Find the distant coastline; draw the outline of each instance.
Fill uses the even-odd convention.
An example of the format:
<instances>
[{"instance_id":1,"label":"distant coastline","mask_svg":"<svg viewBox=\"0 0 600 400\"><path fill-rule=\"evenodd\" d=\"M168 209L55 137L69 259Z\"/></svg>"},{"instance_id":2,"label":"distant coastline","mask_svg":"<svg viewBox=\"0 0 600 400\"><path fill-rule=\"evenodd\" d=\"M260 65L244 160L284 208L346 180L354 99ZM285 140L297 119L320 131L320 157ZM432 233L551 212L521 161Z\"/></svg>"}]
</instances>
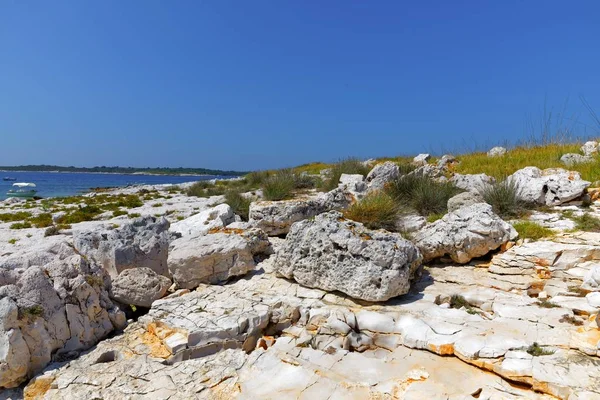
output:
<instances>
[{"instance_id":1,"label":"distant coastline","mask_svg":"<svg viewBox=\"0 0 600 400\"><path fill-rule=\"evenodd\" d=\"M235 177L244 175L248 172L243 171L221 170L216 170L201 168L144 168L122 167L71 167L66 167L51 165L25 165L23 166L0 166L0 172L8 173L11 172L37 172L60 173L83 173L106 174L139 175L149 175L158 176L162 175L179 176L222 176Z\"/></svg>"}]
</instances>

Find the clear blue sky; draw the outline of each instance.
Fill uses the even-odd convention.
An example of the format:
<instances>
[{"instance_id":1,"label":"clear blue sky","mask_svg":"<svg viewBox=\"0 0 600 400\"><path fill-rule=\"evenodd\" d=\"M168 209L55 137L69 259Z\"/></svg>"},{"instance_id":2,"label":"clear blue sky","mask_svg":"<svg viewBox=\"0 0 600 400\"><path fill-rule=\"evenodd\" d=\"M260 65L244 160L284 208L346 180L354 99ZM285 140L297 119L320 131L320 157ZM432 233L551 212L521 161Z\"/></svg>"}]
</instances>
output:
<instances>
[{"instance_id":1,"label":"clear blue sky","mask_svg":"<svg viewBox=\"0 0 600 400\"><path fill-rule=\"evenodd\" d=\"M588 122L578 97L583 94L600 114L600 1L586 1L320 1L204 0L184 1L52 1L0 0L0 165L39 163L66 165L176 166L233 169L254 169L289 166L316 160L331 161L348 156L369 157L455 149L474 144L487 145L523 137L526 119L539 117L546 98L548 107L558 110L569 97L569 110Z\"/></svg>"}]
</instances>

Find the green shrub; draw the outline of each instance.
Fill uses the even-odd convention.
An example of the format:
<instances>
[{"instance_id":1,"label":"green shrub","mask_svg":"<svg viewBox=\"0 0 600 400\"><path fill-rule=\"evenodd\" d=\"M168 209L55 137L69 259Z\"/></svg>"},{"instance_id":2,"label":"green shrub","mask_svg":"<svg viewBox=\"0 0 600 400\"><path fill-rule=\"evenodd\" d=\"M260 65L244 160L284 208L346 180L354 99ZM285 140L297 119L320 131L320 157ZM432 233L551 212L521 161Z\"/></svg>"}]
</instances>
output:
<instances>
[{"instance_id":1,"label":"green shrub","mask_svg":"<svg viewBox=\"0 0 600 400\"><path fill-rule=\"evenodd\" d=\"M539 307L544 308L560 308L560 306L546 299L544 299L537 302L536 303Z\"/></svg>"},{"instance_id":2,"label":"green shrub","mask_svg":"<svg viewBox=\"0 0 600 400\"><path fill-rule=\"evenodd\" d=\"M520 221L513 224L513 226L518 233L520 238L527 238L535 240L538 240L546 237L550 237L554 235L554 231L548 228L531 221Z\"/></svg>"},{"instance_id":3,"label":"green shrub","mask_svg":"<svg viewBox=\"0 0 600 400\"><path fill-rule=\"evenodd\" d=\"M59 232L59 228L55 226L51 226L47 228L46 229L44 233L44 237L53 236L57 235L61 232Z\"/></svg>"},{"instance_id":4,"label":"green shrub","mask_svg":"<svg viewBox=\"0 0 600 400\"><path fill-rule=\"evenodd\" d=\"M127 215L131 218L137 218L141 216L141 214L137 213L130 213Z\"/></svg>"},{"instance_id":5,"label":"green shrub","mask_svg":"<svg viewBox=\"0 0 600 400\"><path fill-rule=\"evenodd\" d=\"M416 168L417 167L413 164L411 163L398 163L399 171L400 175L406 175L415 170Z\"/></svg>"},{"instance_id":6,"label":"green shrub","mask_svg":"<svg viewBox=\"0 0 600 400\"><path fill-rule=\"evenodd\" d=\"M8 240L8 243L13 245L17 243L16 242L20 239L14 238L12 238Z\"/></svg>"},{"instance_id":7,"label":"green shrub","mask_svg":"<svg viewBox=\"0 0 600 400\"><path fill-rule=\"evenodd\" d=\"M60 218L57 222L61 224L70 224L93 220L95 217L102 213L102 210L97 206L91 205L87 205L71 211L65 215Z\"/></svg>"},{"instance_id":8,"label":"green shrub","mask_svg":"<svg viewBox=\"0 0 600 400\"><path fill-rule=\"evenodd\" d=\"M51 226L53 223L52 219L52 215L49 213L42 213L30 218L29 221L33 224L38 228L43 228Z\"/></svg>"},{"instance_id":9,"label":"green shrub","mask_svg":"<svg viewBox=\"0 0 600 400\"><path fill-rule=\"evenodd\" d=\"M294 174L294 185L296 189L305 189L314 188L319 185L322 185L320 178L310 176L306 174Z\"/></svg>"},{"instance_id":10,"label":"green shrub","mask_svg":"<svg viewBox=\"0 0 600 400\"><path fill-rule=\"evenodd\" d=\"M143 202L141 200L138 196L134 194L130 194L130 195L119 196L118 200L117 200L116 204L118 207L131 208L135 208L143 206Z\"/></svg>"},{"instance_id":11,"label":"green shrub","mask_svg":"<svg viewBox=\"0 0 600 400\"><path fill-rule=\"evenodd\" d=\"M151 206L155 208L161 207L164 205L161 203L156 203Z\"/></svg>"},{"instance_id":12,"label":"green shrub","mask_svg":"<svg viewBox=\"0 0 600 400\"><path fill-rule=\"evenodd\" d=\"M392 231L396 230L396 224L399 212L398 204L385 192L377 191L369 194L359 201L354 203L344 212L344 216L351 220L363 223L368 229L384 229Z\"/></svg>"},{"instance_id":13,"label":"green shrub","mask_svg":"<svg viewBox=\"0 0 600 400\"><path fill-rule=\"evenodd\" d=\"M250 188L256 188L260 187L270 176L272 174L268 171L256 171L250 173L245 176L244 175L244 179L247 184Z\"/></svg>"},{"instance_id":14,"label":"green shrub","mask_svg":"<svg viewBox=\"0 0 600 400\"><path fill-rule=\"evenodd\" d=\"M210 181L200 181L193 184L189 187L186 189L185 193L189 196L203 197L207 197L206 194L206 189L210 188L214 188L216 186Z\"/></svg>"},{"instance_id":15,"label":"green shrub","mask_svg":"<svg viewBox=\"0 0 600 400\"><path fill-rule=\"evenodd\" d=\"M486 187L482 192L482 195L486 203L490 204L496 214L503 218L512 218L524 216L527 210L528 209L533 208L533 205L528 204L521 200L519 196L519 188L512 182L508 181L504 181Z\"/></svg>"},{"instance_id":16,"label":"green shrub","mask_svg":"<svg viewBox=\"0 0 600 400\"><path fill-rule=\"evenodd\" d=\"M554 354L554 351L550 350L547 350L542 347L536 342L533 343L533 344L529 346L526 350L529 354L535 357Z\"/></svg>"},{"instance_id":17,"label":"green shrub","mask_svg":"<svg viewBox=\"0 0 600 400\"><path fill-rule=\"evenodd\" d=\"M248 221L249 211L251 200L243 196L239 192L232 190L230 190L225 193L225 202L233 209L234 213L240 216L244 221Z\"/></svg>"},{"instance_id":18,"label":"green shrub","mask_svg":"<svg viewBox=\"0 0 600 400\"><path fill-rule=\"evenodd\" d=\"M6 213L0 214L0 222L10 222L21 221L30 218L32 214L30 212L18 211L19 212L11 213Z\"/></svg>"},{"instance_id":19,"label":"green shrub","mask_svg":"<svg viewBox=\"0 0 600 400\"><path fill-rule=\"evenodd\" d=\"M19 310L22 318L28 318L35 319L35 318L43 315L44 311L43 307L40 305L33 305L35 306L27 307L23 308Z\"/></svg>"},{"instance_id":20,"label":"green shrub","mask_svg":"<svg viewBox=\"0 0 600 400\"><path fill-rule=\"evenodd\" d=\"M360 160L353 158L348 158L337 163L331 166L331 171L329 177L323 183L322 187L325 191L329 191L334 189L338 186L340 178L342 174L360 174L366 176L369 172L371 168L363 164Z\"/></svg>"},{"instance_id":21,"label":"green shrub","mask_svg":"<svg viewBox=\"0 0 600 400\"><path fill-rule=\"evenodd\" d=\"M447 211L447 203L449 199L462 191L449 182L438 182L425 175L419 174L404 175L387 185L387 191L396 201L413 209L423 216L428 216L432 214L445 214Z\"/></svg>"},{"instance_id":22,"label":"green shrub","mask_svg":"<svg viewBox=\"0 0 600 400\"><path fill-rule=\"evenodd\" d=\"M10 229L25 229L32 228L32 224L28 221L25 221L21 222L17 222L10 225Z\"/></svg>"},{"instance_id":23,"label":"green shrub","mask_svg":"<svg viewBox=\"0 0 600 400\"><path fill-rule=\"evenodd\" d=\"M289 170L280 170L273 175L266 179L262 186L263 196L266 200L275 201L287 199L291 198L293 195L293 191L296 186L296 175Z\"/></svg>"},{"instance_id":24,"label":"green shrub","mask_svg":"<svg viewBox=\"0 0 600 400\"><path fill-rule=\"evenodd\" d=\"M432 223L443 218L445 214L441 213L436 213L438 214L430 214L426 219L428 223Z\"/></svg>"},{"instance_id":25,"label":"green shrub","mask_svg":"<svg viewBox=\"0 0 600 400\"><path fill-rule=\"evenodd\" d=\"M572 218L575 223L576 229L584 231L596 232L600 232L600 219L588 213L586 213L581 216Z\"/></svg>"},{"instance_id":26,"label":"green shrub","mask_svg":"<svg viewBox=\"0 0 600 400\"><path fill-rule=\"evenodd\" d=\"M115 210L112 214L113 218L116 217L129 214L127 213L129 212L122 210Z\"/></svg>"}]
</instances>

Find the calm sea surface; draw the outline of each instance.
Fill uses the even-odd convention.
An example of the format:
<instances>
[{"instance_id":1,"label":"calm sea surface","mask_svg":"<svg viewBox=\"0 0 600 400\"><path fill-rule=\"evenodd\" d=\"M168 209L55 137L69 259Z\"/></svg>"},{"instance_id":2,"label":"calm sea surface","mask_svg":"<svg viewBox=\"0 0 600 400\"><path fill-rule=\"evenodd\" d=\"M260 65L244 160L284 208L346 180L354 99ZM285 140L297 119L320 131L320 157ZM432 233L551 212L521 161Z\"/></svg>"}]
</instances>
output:
<instances>
[{"instance_id":1,"label":"calm sea surface","mask_svg":"<svg viewBox=\"0 0 600 400\"><path fill-rule=\"evenodd\" d=\"M132 184L165 184L169 183L174 184L202 180L208 180L223 177L215 176L199 176L135 175L76 173L37 172L0 172L0 196L0 200L6 198L7 191L11 189L12 184L16 182L23 182L36 183L38 192L37 195L43 197L47 197L70 196L85 193L92 188L101 187L123 187ZM13 182L1 180L4 176L18 179Z\"/></svg>"}]
</instances>

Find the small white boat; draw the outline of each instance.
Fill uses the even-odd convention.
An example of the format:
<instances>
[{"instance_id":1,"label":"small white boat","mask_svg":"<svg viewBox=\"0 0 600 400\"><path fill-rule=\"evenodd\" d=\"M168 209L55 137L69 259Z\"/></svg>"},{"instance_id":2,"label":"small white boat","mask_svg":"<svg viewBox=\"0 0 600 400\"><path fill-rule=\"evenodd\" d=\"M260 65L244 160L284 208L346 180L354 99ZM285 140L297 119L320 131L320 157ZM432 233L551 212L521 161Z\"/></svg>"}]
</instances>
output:
<instances>
[{"instance_id":1,"label":"small white boat","mask_svg":"<svg viewBox=\"0 0 600 400\"><path fill-rule=\"evenodd\" d=\"M29 198L33 198L37 192L35 183L29 183L19 182L12 184L13 188L7 192L7 197Z\"/></svg>"}]
</instances>

